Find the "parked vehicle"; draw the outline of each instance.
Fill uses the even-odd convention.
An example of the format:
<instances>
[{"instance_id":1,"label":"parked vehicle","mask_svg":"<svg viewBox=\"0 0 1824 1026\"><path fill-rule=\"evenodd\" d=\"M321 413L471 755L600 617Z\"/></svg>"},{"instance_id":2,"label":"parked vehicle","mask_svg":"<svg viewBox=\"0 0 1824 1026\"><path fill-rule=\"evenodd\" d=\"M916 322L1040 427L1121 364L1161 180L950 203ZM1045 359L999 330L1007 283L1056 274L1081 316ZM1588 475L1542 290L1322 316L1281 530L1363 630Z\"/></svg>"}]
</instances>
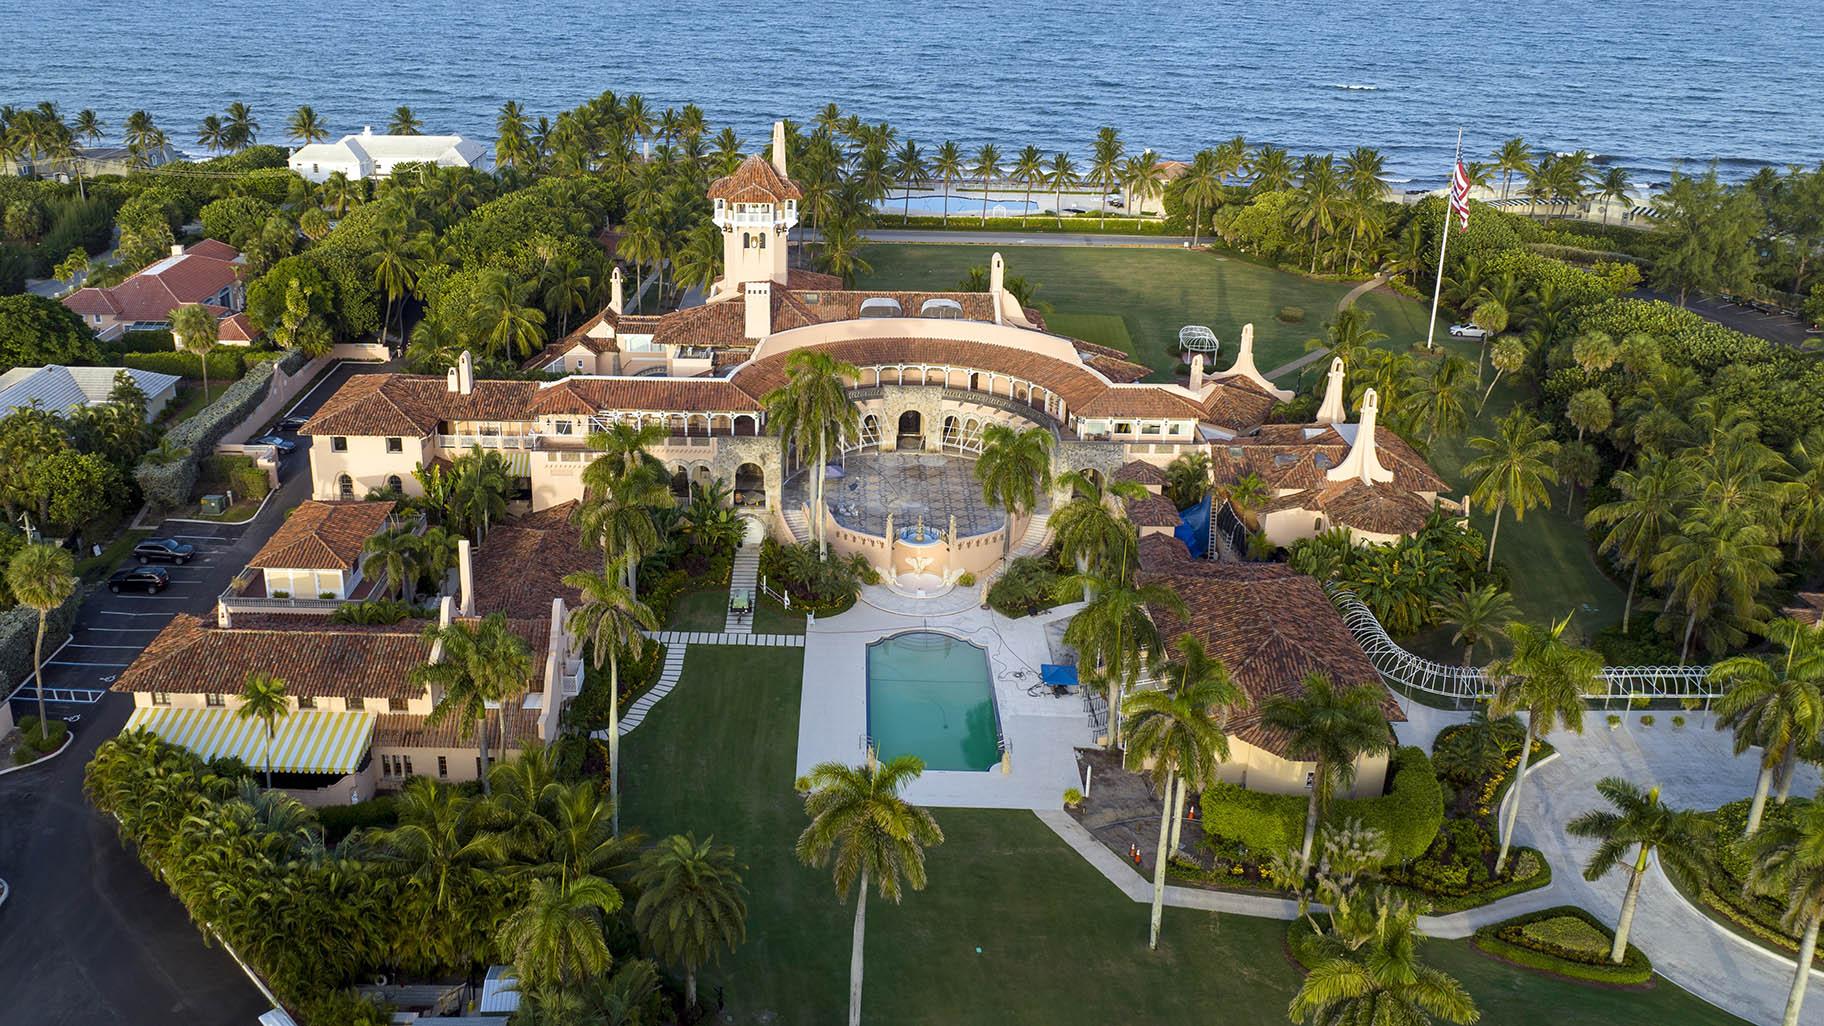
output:
<instances>
[{"instance_id":1,"label":"parked vehicle","mask_svg":"<svg viewBox=\"0 0 1824 1026\"><path fill-rule=\"evenodd\" d=\"M296 432L308 421L309 417L301 415L294 415L283 418L277 425L278 430L284 432Z\"/></svg>"},{"instance_id":2,"label":"parked vehicle","mask_svg":"<svg viewBox=\"0 0 1824 1026\"><path fill-rule=\"evenodd\" d=\"M165 562L183 565L196 555L196 547L192 544L172 539L153 538L138 543L132 553L142 566L154 562Z\"/></svg>"},{"instance_id":3,"label":"parked vehicle","mask_svg":"<svg viewBox=\"0 0 1824 1026\"><path fill-rule=\"evenodd\" d=\"M168 571L161 567L142 566L144 567L123 569L114 573L108 580L108 589L113 594L131 593L140 593L154 595L168 587L170 582Z\"/></svg>"},{"instance_id":4,"label":"parked vehicle","mask_svg":"<svg viewBox=\"0 0 1824 1026\"><path fill-rule=\"evenodd\" d=\"M264 435L251 440L250 444L271 446L282 455L288 455L296 450L297 444L275 435Z\"/></svg>"},{"instance_id":5,"label":"parked vehicle","mask_svg":"<svg viewBox=\"0 0 1824 1026\"><path fill-rule=\"evenodd\" d=\"M1451 337L1473 340L1481 340L1487 338L1487 332L1480 327L1472 324L1452 324L1447 331Z\"/></svg>"}]
</instances>

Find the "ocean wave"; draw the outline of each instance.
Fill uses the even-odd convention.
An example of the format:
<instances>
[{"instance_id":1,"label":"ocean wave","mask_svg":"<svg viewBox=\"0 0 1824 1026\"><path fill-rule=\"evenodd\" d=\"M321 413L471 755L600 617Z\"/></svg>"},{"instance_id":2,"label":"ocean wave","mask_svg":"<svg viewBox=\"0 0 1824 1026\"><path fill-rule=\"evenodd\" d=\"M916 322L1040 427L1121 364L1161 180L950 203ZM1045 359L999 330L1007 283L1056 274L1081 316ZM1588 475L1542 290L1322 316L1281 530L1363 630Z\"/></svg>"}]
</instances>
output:
<instances>
[{"instance_id":1,"label":"ocean wave","mask_svg":"<svg viewBox=\"0 0 1824 1026\"><path fill-rule=\"evenodd\" d=\"M1369 91L1367 92L1379 91L1380 87L1372 84L1342 83L1331 83L1329 88L1348 91Z\"/></svg>"}]
</instances>

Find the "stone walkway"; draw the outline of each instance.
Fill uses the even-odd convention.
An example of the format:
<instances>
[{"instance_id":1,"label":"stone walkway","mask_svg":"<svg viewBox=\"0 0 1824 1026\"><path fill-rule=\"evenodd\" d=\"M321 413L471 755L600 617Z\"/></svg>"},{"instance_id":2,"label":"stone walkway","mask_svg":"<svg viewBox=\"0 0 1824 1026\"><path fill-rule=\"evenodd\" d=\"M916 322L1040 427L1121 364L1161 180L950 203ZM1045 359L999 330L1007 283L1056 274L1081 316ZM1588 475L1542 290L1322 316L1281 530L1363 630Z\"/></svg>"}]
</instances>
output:
<instances>
[{"instance_id":1,"label":"stone walkway","mask_svg":"<svg viewBox=\"0 0 1824 1026\"><path fill-rule=\"evenodd\" d=\"M693 644L780 647L804 647L803 635L759 634L718 632L660 631L650 632L646 635L667 645L686 645Z\"/></svg>"},{"instance_id":2,"label":"stone walkway","mask_svg":"<svg viewBox=\"0 0 1824 1026\"><path fill-rule=\"evenodd\" d=\"M746 589L754 601L754 607L758 602L758 590L759 544L745 544L737 548L731 567L730 594ZM726 616L724 634L751 635L755 608L751 606L745 615L737 616L732 609Z\"/></svg>"},{"instance_id":3,"label":"stone walkway","mask_svg":"<svg viewBox=\"0 0 1824 1026\"><path fill-rule=\"evenodd\" d=\"M681 644L675 644L668 647L664 666L659 679L654 686L631 705L620 719L618 725L618 732L623 737L639 725L655 705L673 690L680 678L688 646ZM592 737L606 738L608 731L604 729L593 732Z\"/></svg>"}]
</instances>

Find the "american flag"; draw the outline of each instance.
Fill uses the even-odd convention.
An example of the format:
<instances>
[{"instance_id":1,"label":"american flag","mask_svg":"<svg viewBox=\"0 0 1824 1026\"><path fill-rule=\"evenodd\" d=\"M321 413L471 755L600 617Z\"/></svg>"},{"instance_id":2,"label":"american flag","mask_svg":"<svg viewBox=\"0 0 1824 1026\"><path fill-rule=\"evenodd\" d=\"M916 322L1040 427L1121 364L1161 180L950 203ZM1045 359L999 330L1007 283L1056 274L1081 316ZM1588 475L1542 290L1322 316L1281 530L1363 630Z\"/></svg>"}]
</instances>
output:
<instances>
[{"instance_id":1,"label":"american flag","mask_svg":"<svg viewBox=\"0 0 1824 1026\"><path fill-rule=\"evenodd\" d=\"M1471 182L1464 165L1459 159L1454 169L1450 201L1451 208L1458 214L1460 230L1467 229L1469 221L1469 194L1471 187Z\"/></svg>"}]
</instances>

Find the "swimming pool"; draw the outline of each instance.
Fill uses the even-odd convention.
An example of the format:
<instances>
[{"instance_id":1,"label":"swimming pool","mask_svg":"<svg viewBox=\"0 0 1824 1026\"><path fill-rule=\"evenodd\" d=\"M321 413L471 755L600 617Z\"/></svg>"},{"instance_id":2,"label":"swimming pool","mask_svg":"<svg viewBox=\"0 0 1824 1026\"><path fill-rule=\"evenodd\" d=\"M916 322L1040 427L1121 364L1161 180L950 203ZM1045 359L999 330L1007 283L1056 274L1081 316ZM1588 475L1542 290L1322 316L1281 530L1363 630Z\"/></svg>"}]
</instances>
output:
<instances>
[{"instance_id":1,"label":"swimming pool","mask_svg":"<svg viewBox=\"0 0 1824 1026\"><path fill-rule=\"evenodd\" d=\"M973 644L935 632L919 631L898 634L868 645L867 716L869 733L882 760L906 754L918 755L930 770L988 770L1000 762L998 713L995 706L987 651Z\"/></svg>"}]
</instances>

